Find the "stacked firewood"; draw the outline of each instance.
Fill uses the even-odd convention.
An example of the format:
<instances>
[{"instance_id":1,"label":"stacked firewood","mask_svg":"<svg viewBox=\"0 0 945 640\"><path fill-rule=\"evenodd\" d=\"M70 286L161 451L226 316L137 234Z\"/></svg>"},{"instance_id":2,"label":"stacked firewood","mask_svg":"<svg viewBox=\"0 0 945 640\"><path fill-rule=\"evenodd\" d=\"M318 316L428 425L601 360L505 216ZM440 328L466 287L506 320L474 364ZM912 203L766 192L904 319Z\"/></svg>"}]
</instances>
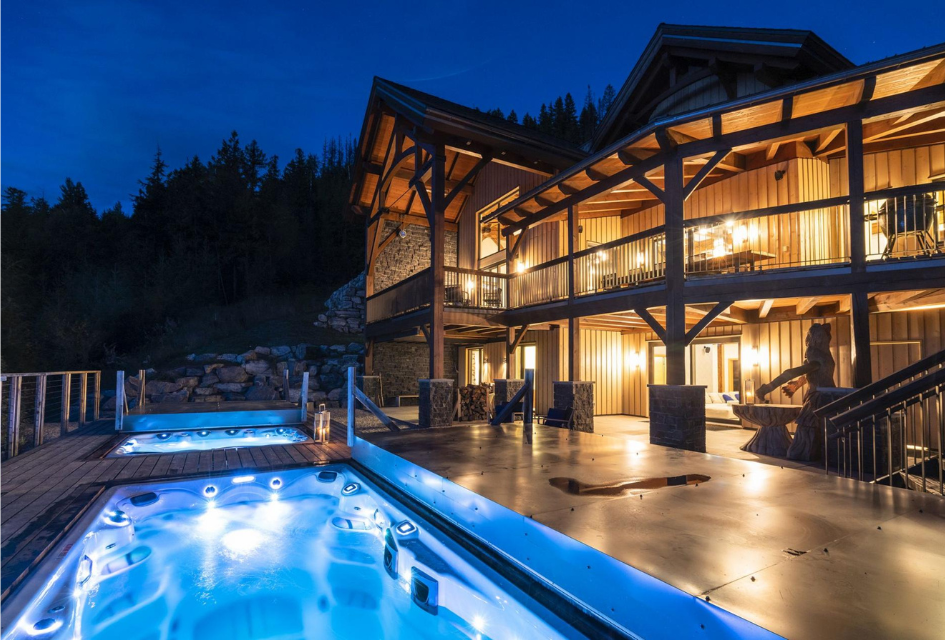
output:
<instances>
[{"instance_id":1,"label":"stacked firewood","mask_svg":"<svg viewBox=\"0 0 945 640\"><path fill-rule=\"evenodd\" d=\"M460 399L459 404L460 420L467 421L483 421L488 419L488 393L489 389L487 385L469 385L459 388Z\"/></svg>"}]
</instances>

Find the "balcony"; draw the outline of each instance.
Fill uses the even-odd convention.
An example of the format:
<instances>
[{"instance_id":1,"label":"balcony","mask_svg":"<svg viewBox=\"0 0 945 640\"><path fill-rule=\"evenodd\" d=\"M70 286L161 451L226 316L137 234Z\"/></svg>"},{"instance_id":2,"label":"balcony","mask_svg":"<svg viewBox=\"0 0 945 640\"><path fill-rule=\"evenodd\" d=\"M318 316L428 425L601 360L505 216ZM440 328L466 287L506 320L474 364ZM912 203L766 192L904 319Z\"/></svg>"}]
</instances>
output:
<instances>
[{"instance_id":1,"label":"balcony","mask_svg":"<svg viewBox=\"0 0 945 640\"><path fill-rule=\"evenodd\" d=\"M444 302L446 307L470 309L499 311L507 308L509 286L507 274L450 267L444 267ZM366 303L366 318L368 323L382 321L412 312L429 306L432 288L431 270L427 268L387 288L368 297Z\"/></svg>"},{"instance_id":2,"label":"balcony","mask_svg":"<svg viewBox=\"0 0 945 640\"><path fill-rule=\"evenodd\" d=\"M945 255L945 183L940 181L929 184L871 192L867 194L864 206L864 217L867 261L872 262L941 256Z\"/></svg>"}]
</instances>

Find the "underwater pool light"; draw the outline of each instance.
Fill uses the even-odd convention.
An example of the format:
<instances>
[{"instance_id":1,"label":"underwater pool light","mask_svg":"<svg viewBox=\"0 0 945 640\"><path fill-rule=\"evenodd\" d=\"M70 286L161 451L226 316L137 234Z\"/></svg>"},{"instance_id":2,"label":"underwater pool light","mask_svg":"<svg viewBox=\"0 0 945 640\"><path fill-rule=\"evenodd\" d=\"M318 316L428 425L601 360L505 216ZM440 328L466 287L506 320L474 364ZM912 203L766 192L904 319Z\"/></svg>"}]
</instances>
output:
<instances>
[{"instance_id":1,"label":"underwater pool light","mask_svg":"<svg viewBox=\"0 0 945 640\"><path fill-rule=\"evenodd\" d=\"M158 440L166 440L170 438L170 434L168 433L160 433L156 436Z\"/></svg>"},{"instance_id":2,"label":"underwater pool light","mask_svg":"<svg viewBox=\"0 0 945 640\"><path fill-rule=\"evenodd\" d=\"M197 432L200 437L206 437L210 435L210 431L208 430L202 430Z\"/></svg>"},{"instance_id":3,"label":"underwater pool light","mask_svg":"<svg viewBox=\"0 0 945 640\"><path fill-rule=\"evenodd\" d=\"M226 430L225 431L226 435L231 436L235 436L239 433L239 429L228 429Z\"/></svg>"},{"instance_id":4,"label":"underwater pool light","mask_svg":"<svg viewBox=\"0 0 945 640\"><path fill-rule=\"evenodd\" d=\"M343 487L341 491L342 495L347 496L354 495L360 488L360 484L352 482L347 484Z\"/></svg>"},{"instance_id":5,"label":"underwater pool light","mask_svg":"<svg viewBox=\"0 0 945 640\"><path fill-rule=\"evenodd\" d=\"M131 522L131 518L123 511L116 509L104 515L103 519L107 524L118 527L128 526Z\"/></svg>"},{"instance_id":6,"label":"underwater pool light","mask_svg":"<svg viewBox=\"0 0 945 640\"><path fill-rule=\"evenodd\" d=\"M203 492L206 497L210 497L214 496L217 492L217 488L213 485L209 485L204 488Z\"/></svg>"},{"instance_id":7,"label":"underwater pool light","mask_svg":"<svg viewBox=\"0 0 945 640\"><path fill-rule=\"evenodd\" d=\"M241 484L250 483L255 481L255 476L251 475L245 475L241 476L237 476L232 478L232 484Z\"/></svg>"},{"instance_id":8,"label":"underwater pool light","mask_svg":"<svg viewBox=\"0 0 945 640\"><path fill-rule=\"evenodd\" d=\"M44 618L29 626L28 623L24 623L23 628L30 636L39 636L55 632L63 626L63 620L52 618Z\"/></svg>"},{"instance_id":9,"label":"underwater pool light","mask_svg":"<svg viewBox=\"0 0 945 640\"><path fill-rule=\"evenodd\" d=\"M396 525L395 529L399 535L406 536L414 533L417 531L417 527L410 521L405 520Z\"/></svg>"},{"instance_id":10,"label":"underwater pool light","mask_svg":"<svg viewBox=\"0 0 945 640\"><path fill-rule=\"evenodd\" d=\"M275 491L280 489L283 483L280 478L273 478L269 484L270 488Z\"/></svg>"}]
</instances>

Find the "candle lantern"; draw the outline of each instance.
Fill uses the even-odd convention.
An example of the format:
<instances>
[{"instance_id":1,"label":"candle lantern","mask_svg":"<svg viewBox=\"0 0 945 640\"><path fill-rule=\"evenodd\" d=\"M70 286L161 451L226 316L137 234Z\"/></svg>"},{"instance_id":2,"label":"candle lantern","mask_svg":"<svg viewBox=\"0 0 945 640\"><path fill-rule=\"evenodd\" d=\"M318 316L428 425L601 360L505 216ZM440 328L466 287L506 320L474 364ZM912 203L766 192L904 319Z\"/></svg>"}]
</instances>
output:
<instances>
[{"instance_id":1,"label":"candle lantern","mask_svg":"<svg viewBox=\"0 0 945 640\"><path fill-rule=\"evenodd\" d=\"M315 429L315 442L321 444L327 444L330 439L330 412L326 410L326 404L319 404L318 410L316 414Z\"/></svg>"},{"instance_id":2,"label":"candle lantern","mask_svg":"<svg viewBox=\"0 0 945 640\"><path fill-rule=\"evenodd\" d=\"M745 404L755 404L754 383L752 378L745 379L745 398L744 400Z\"/></svg>"}]
</instances>

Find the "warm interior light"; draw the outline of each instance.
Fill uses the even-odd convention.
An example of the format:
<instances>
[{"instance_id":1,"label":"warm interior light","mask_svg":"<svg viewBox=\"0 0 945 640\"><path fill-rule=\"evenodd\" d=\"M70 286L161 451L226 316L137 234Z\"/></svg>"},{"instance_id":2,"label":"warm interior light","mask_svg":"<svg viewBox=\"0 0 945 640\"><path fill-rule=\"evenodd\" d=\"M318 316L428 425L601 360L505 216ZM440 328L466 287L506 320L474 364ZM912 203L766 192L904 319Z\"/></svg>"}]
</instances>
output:
<instances>
[{"instance_id":1,"label":"warm interior light","mask_svg":"<svg viewBox=\"0 0 945 640\"><path fill-rule=\"evenodd\" d=\"M747 227L744 224L738 227L736 234L736 238L738 242L743 243L747 242L749 235Z\"/></svg>"},{"instance_id":2,"label":"warm interior light","mask_svg":"<svg viewBox=\"0 0 945 640\"><path fill-rule=\"evenodd\" d=\"M605 262L608 258L607 254L603 251L598 251L596 255L597 255L598 260L601 262Z\"/></svg>"},{"instance_id":3,"label":"warm interior light","mask_svg":"<svg viewBox=\"0 0 945 640\"><path fill-rule=\"evenodd\" d=\"M527 268L527 264L523 261L519 261L517 264L516 268L516 272L520 274L524 272Z\"/></svg>"},{"instance_id":4,"label":"warm interior light","mask_svg":"<svg viewBox=\"0 0 945 640\"><path fill-rule=\"evenodd\" d=\"M467 281L465 286L466 290L471 292L475 289L476 285L475 280L471 279Z\"/></svg>"}]
</instances>

